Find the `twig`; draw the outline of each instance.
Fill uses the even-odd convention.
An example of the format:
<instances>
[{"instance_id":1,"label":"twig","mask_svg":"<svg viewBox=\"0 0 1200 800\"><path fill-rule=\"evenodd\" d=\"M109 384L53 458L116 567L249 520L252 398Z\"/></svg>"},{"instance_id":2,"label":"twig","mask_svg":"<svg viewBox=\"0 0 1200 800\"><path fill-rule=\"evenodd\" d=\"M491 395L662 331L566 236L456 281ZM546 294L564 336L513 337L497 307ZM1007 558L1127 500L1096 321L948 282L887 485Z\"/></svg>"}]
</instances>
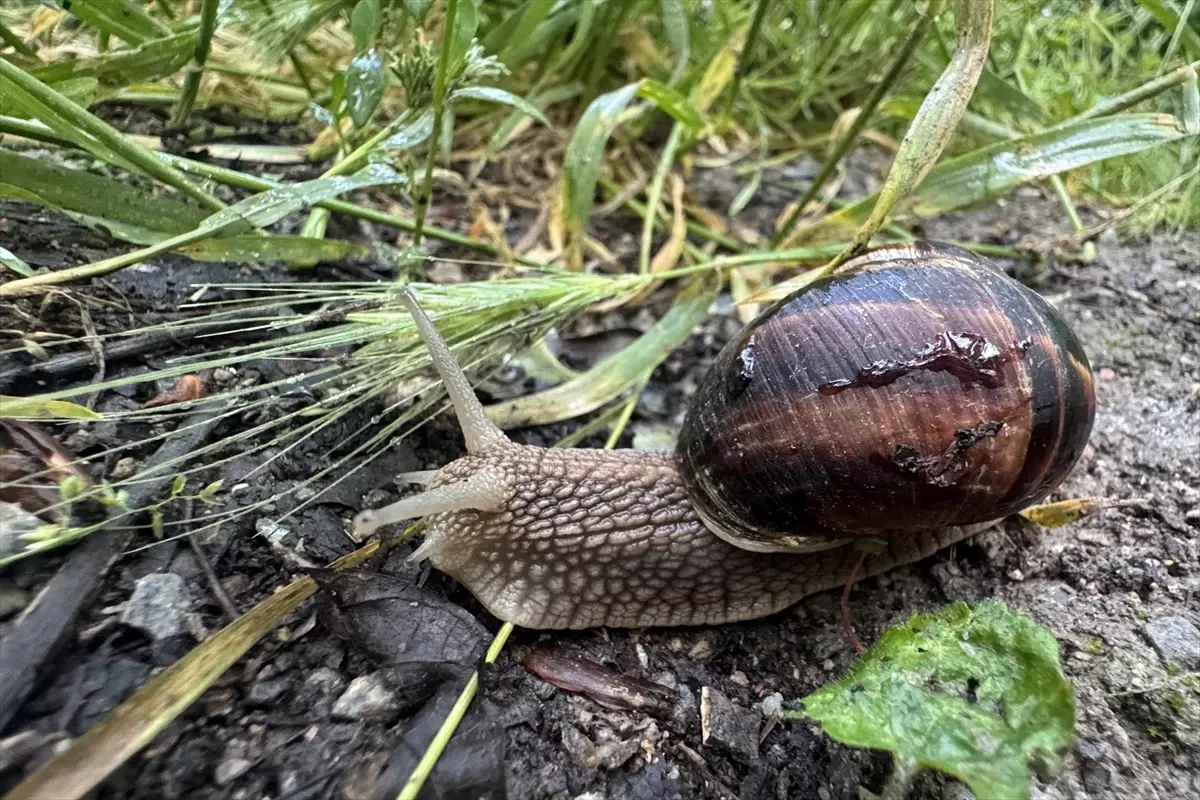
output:
<instances>
[{"instance_id":1,"label":"twig","mask_svg":"<svg viewBox=\"0 0 1200 800\"><path fill-rule=\"evenodd\" d=\"M240 612L231 600L221 584L202 546L198 540L198 533L208 528L202 528L201 531L190 531L186 538L210 586L212 593L225 614L227 621L231 622L240 616ZM186 501L184 515L185 523L189 525L192 519L193 505L194 501L190 498ZM219 524L214 527L219 529Z\"/></svg>"},{"instance_id":2,"label":"twig","mask_svg":"<svg viewBox=\"0 0 1200 800\"><path fill-rule=\"evenodd\" d=\"M106 525L89 536L69 554L65 562L18 620L11 632L0 641L4 656L0 661L0 731L6 726L40 678L45 676L41 667L65 641L79 612L92 597L108 567L120 556L133 529L127 525L112 523L125 512L116 511ZM199 446L218 422L218 411L204 410L189 416L180 429L185 431L166 441L147 462L148 469L175 460ZM132 485L128 491L127 507L141 508L175 477L168 473Z\"/></svg>"}]
</instances>

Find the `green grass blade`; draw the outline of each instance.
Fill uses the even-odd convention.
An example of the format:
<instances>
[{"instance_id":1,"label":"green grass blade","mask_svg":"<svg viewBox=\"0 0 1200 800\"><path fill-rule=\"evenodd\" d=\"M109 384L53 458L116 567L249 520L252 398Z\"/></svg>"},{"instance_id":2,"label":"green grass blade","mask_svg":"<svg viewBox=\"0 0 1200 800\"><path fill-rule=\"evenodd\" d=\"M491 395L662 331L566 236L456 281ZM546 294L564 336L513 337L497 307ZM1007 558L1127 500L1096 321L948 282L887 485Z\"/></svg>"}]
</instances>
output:
<instances>
[{"instance_id":1,"label":"green grass blade","mask_svg":"<svg viewBox=\"0 0 1200 800\"><path fill-rule=\"evenodd\" d=\"M136 46L171 33L167 26L155 19L143 10L144 4L135 3L131 0L59 0L58 4L63 8L87 24Z\"/></svg>"},{"instance_id":2,"label":"green grass blade","mask_svg":"<svg viewBox=\"0 0 1200 800\"><path fill-rule=\"evenodd\" d=\"M51 87L6 61L0 58L0 92L7 101L33 111L30 115L47 125L56 133L69 139L99 158L141 171L183 192L212 210L220 210L225 206L215 197L195 184L184 174L153 153L138 146L120 132Z\"/></svg>"},{"instance_id":3,"label":"green grass blade","mask_svg":"<svg viewBox=\"0 0 1200 800\"><path fill-rule=\"evenodd\" d=\"M76 59L35 69L30 73L46 84L56 84L67 79L85 77L94 78L104 87L124 87L136 82L142 82L161 77L173 75L187 63L196 47L197 32L192 30L148 41L135 48L114 50L97 57Z\"/></svg>"},{"instance_id":4,"label":"green grass blade","mask_svg":"<svg viewBox=\"0 0 1200 800\"><path fill-rule=\"evenodd\" d=\"M47 207L76 213L159 232L164 237L194 230L207 216L204 209L174 198L155 195L125 181L105 177L55 164L48 159L27 157L0 148L0 181L39 196Z\"/></svg>"},{"instance_id":5,"label":"green grass blade","mask_svg":"<svg viewBox=\"0 0 1200 800\"><path fill-rule=\"evenodd\" d=\"M299 184L280 186L246 199L204 219L195 230L178 235L133 252L93 263L13 281L0 286L0 296L15 296L39 290L46 286L62 284L74 280L107 274L165 252L220 235L231 235L272 224L294 212L356 189L401 183L406 178L384 164L374 164L354 175L317 179Z\"/></svg>"},{"instance_id":6,"label":"green grass blade","mask_svg":"<svg viewBox=\"0 0 1200 800\"><path fill-rule=\"evenodd\" d=\"M993 7L992 0L956 0L954 14L958 47L948 66L930 90L905 134L888 176L868 219L856 233L850 248L834 264L864 248L874 233L882 226L893 206L916 189L933 168L951 138L958 123L969 102L986 61L991 35Z\"/></svg>"},{"instance_id":7,"label":"green grass blade","mask_svg":"<svg viewBox=\"0 0 1200 800\"><path fill-rule=\"evenodd\" d=\"M1179 11L1169 0L1137 0L1138 4L1144 8L1167 30L1173 33L1178 32L1179 40L1190 59L1200 59L1200 32L1191 26L1187 20L1183 20Z\"/></svg>"},{"instance_id":8,"label":"green grass blade","mask_svg":"<svg viewBox=\"0 0 1200 800\"><path fill-rule=\"evenodd\" d=\"M898 217L924 217L979 204L997 197L1015 186L1108 159L1139 152L1184 138L1186 134L1181 123L1173 116L1161 114L1129 114L1080 121L1067 126L997 143L961 156L936 167L917 190L897 208ZM848 206L829 216L807 234L811 238L833 238L847 233L870 215L876 195Z\"/></svg>"},{"instance_id":9,"label":"green grass blade","mask_svg":"<svg viewBox=\"0 0 1200 800\"><path fill-rule=\"evenodd\" d=\"M199 30L194 49L194 63L185 76L183 87L173 120L176 125L182 125L191 112L203 73L217 24L219 0L202 0Z\"/></svg>"},{"instance_id":10,"label":"green grass blade","mask_svg":"<svg viewBox=\"0 0 1200 800\"><path fill-rule=\"evenodd\" d=\"M562 172L565 221L572 240L572 260L577 263L581 262L582 241L590 214L601 165L608 140L616 129L620 116L638 91L638 83L633 83L598 97L592 101L579 119L566 150Z\"/></svg>"},{"instance_id":11,"label":"green grass blade","mask_svg":"<svg viewBox=\"0 0 1200 800\"><path fill-rule=\"evenodd\" d=\"M488 414L500 428L518 427L562 421L593 411L618 397L641 381L678 346L689 337L696 327L706 316L722 281L712 275L702 275L692 281L678 297L668 313L630 345L600 362L587 371L551 389L488 406Z\"/></svg>"}]
</instances>

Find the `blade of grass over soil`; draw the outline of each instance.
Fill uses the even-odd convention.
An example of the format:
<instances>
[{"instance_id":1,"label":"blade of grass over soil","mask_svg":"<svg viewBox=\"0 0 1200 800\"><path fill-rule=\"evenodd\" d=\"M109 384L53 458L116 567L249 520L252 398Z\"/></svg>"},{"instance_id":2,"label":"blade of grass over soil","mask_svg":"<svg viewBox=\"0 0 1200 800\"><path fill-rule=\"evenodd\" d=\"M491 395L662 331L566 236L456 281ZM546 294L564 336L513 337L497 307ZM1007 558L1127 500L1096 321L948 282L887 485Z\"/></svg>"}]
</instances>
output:
<instances>
[{"instance_id":1,"label":"blade of grass over soil","mask_svg":"<svg viewBox=\"0 0 1200 800\"><path fill-rule=\"evenodd\" d=\"M6 113L12 113L14 107L25 111L25 115L42 121L57 133L98 157L115 164L143 172L190 196L211 210L218 211L225 207L221 201L194 183L184 174L152 153L134 144L121 133L62 94L7 61L0 59L0 93L5 97Z\"/></svg>"}]
</instances>

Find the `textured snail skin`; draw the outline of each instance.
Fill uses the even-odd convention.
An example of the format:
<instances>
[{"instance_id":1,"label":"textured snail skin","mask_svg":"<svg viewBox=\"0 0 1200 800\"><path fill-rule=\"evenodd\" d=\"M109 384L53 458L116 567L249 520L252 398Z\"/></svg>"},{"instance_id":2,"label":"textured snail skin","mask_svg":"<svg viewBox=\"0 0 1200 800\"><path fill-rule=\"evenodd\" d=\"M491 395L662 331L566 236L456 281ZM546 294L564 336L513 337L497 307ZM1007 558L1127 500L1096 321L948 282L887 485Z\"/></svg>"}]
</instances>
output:
<instances>
[{"instance_id":1,"label":"textured snail skin","mask_svg":"<svg viewBox=\"0 0 1200 800\"><path fill-rule=\"evenodd\" d=\"M805 555L752 552L732 545L707 530L695 514L670 453L618 450L555 450L508 443L482 456L467 456L444 467L431 485L435 488L491 469L502 475L511 496L501 511L457 511L427 516L424 549L433 565L466 586L496 617L524 627L538 629L576 629L602 626L631 627L719 624L762 617L788 607L805 596L844 584L861 552L849 543ZM885 540L880 553L868 556L860 575L869 576L918 560L990 526L986 524L921 532Z\"/></svg>"}]
</instances>

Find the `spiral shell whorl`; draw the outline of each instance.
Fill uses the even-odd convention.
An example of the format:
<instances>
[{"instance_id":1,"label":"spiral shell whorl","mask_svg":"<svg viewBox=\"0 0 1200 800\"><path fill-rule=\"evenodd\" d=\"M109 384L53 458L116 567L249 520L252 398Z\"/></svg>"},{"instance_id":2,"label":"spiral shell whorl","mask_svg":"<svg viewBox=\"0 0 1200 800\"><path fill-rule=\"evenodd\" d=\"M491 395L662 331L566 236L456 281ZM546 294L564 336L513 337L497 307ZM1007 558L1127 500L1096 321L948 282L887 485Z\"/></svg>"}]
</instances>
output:
<instances>
[{"instance_id":1,"label":"spiral shell whorl","mask_svg":"<svg viewBox=\"0 0 1200 800\"><path fill-rule=\"evenodd\" d=\"M870 252L769 308L723 349L699 387L681 431L677 453L678 466L700 517L723 538L750 549L817 550L843 538L973 524L1003 517L1041 499L1058 486L1078 460L1090 434L1095 409L1091 370L1079 341L1050 304L988 262L956 246L921 244L888 246Z\"/></svg>"}]
</instances>

